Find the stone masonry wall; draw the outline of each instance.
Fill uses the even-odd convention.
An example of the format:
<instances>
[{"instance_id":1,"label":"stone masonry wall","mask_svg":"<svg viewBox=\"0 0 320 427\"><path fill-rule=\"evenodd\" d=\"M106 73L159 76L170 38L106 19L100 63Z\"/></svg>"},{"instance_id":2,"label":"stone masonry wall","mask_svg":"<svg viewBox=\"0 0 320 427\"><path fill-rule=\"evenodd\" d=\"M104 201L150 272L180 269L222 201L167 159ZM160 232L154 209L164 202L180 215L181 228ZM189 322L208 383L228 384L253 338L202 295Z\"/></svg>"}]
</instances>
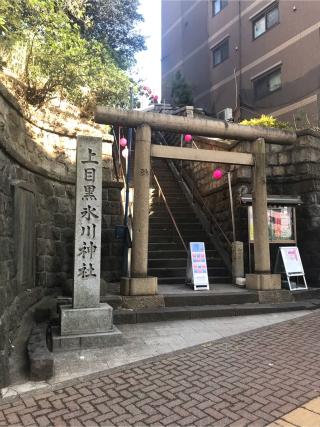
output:
<instances>
[{"instance_id":1,"label":"stone masonry wall","mask_svg":"<svg viewBox=\"0 0 320 427\"><path fill-rule=\"evenodd\" d=\"M61 156L61 149L56 157L46 151L46 145L35 142L34 134L41 132L26 123L19 107L12 96L1 85L0 90L0 387L7 384L8 360L10 345L25 311L45 294L64 287L67 280L73 277L75 186L75 165L65 156ZM103 211L102 234L102 278L108 281L118 280L120 275L120 257L122 246L114 237L114 226L122 222L121 184L112 180L112 160L105 158L103 173ZM30 245L21 249L27 260L35 255L34 281L29 279L22 284L17 266L24 263L16 249L23 237L17 223L17 217L33 225L34 230L35 252L29 250ZM39 140L54 138L61 146L75 147L75 140L59 135L41 130L44 137ZM17 199L17 189L21 183L22 192ZM27 204L24 194L33 195ZM24 193L24 186L30 192ZM26 277L31 277L29 271Z\"/></svg>"}]
</instances>

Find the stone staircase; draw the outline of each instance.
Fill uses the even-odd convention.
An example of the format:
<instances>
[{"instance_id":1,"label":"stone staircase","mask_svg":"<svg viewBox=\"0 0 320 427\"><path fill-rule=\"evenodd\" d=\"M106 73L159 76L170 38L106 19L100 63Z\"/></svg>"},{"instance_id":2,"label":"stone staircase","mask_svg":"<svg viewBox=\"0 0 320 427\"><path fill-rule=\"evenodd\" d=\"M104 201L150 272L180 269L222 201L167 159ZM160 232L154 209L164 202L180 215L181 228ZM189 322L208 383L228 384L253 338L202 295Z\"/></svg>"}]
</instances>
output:
<instances>
[{"instance_id":1,"label":"stone staircase","mask_svg":"<svg viewBox=\"0 0 320 427\"><path fill-rule=\"evenodd\" d=\"M149 257L148 274L151 276L157 276L159 285L176 285L185 283L187 260L187 253L175 228L172 220L163 200L159 195L158 187L153 177L153 189L151 198L149 239ZM231 283L231 277L221 258L211 242L209 237L204 230L193 209L184 195L179 185L169 167L166 160L158 159L154 159L152 165L153 170L160 185L180 232L187 247L189 242L196 241L205 242L209 280L210 284L216 284Z\"/></svg>"}]
</instances>

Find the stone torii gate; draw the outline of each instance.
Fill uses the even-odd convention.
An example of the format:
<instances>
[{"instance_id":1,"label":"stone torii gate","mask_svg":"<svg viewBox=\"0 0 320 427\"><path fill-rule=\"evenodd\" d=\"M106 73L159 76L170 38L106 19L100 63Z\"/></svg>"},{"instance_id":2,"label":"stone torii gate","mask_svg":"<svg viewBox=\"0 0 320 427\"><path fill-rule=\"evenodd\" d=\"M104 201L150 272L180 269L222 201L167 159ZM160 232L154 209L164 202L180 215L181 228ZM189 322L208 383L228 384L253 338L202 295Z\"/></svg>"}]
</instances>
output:
<instances>
[{"instance_id":1,"label":"stone torii gate","mask_svg":"<svg viewBox=\"0 0 320 427\"><path fill-rule=\"evenodd\" d=\"M141 112L137 111L125 111L112 108L98 107L95 116L95 121L102 124L110 124L137 128L136 133L134 175L134 196L131 277L125 279L129 288L129 295L152 295L157 293L157 278L147 276L148 260L149 213L149 194L151 157L230 164L245 165L251 166L253 170L253 189L252 193L253 219L255 233L254 247L255 273L246 275L247 288L259 290L281 289L281 282L280 275L271 274L270 267L270 257L267 214L266 157L266 143L281 144L291 144L297 142L297 136L294 132L275 129L243 126L222 121ZM214 151L202 149L196 150L189 148L151 145L151 134L152 130L159 130L176 133L191 133L195 135L252 141L252 148L251 153L243 153L224 151Z\"/></svg>"}]
</instances>

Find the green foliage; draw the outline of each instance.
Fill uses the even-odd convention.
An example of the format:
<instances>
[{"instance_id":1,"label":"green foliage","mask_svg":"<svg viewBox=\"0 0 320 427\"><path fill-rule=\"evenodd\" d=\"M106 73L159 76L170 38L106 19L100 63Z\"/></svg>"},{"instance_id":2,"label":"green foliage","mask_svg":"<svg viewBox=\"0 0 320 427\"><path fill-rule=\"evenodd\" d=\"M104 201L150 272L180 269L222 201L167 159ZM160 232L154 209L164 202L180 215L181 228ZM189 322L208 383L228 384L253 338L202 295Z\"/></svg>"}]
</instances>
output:
<instances>
[{"instance_id":1,"label":"green foliage","mask_svg":"<svg viewBox=\"0 0 320 427\"><path fill-rule=\"evenodd\" d=\"M172 83L171 96L171 100L172 104L176 106L180 106L193 105L193 101L192 90L190 86L182 75L180 71L179 70L176 74L174 79Z\"/></svg>"},{"instance_id":2,"label":"green foliage","mask_svg":"<svg viewBox=\"0 0 320 427\"><path fill-rule=\"evenodd\" d=\"M252 118L248 120L244 120L240 122L241 125L250 126L258 126L276 128L282 128L284 129L289 127L288 123L283 122L279 121L275 118L272 116L265 115L261 115L261 117L257 118Z\"/></svg>"},{"instance_id":3,"label":"green foliage","mask_svg":"<svg viewBox=\"0 0 320 427\"><path fill-rule=\"evenodd\" d=\"M143 18L137 11L139 0L88 0L87 5L87 15L91 19L92 25L86 28L85 33L86 37L95 39L110 47L114 58L119 67L123 69L128 69L135 63L134 54L146 48L144 38L136 32L135 28L138 23L143 21Z\"/></svg>"},{"instance_id":4,"label":"green foliage","mask_svg":"<svg viewBox=\"0 0 320 427\"><path fill-rule=\"evenodd\" d=\"M58 95L66 98L80 106L87 107L97 102L117 106L127 106L129 101L129 90L132 83L124 71L120 69L115 60L115 54L110 46L90 33L95 25L87 12L90 3L97 3L92 0L14 0L1 0L0 9L0 57L7 61L10 67L25 84L25 96L27 101L33 105L40 106L50 99ZM101 0L102 4L108 0Z\"/></svg>"}]
</instances>

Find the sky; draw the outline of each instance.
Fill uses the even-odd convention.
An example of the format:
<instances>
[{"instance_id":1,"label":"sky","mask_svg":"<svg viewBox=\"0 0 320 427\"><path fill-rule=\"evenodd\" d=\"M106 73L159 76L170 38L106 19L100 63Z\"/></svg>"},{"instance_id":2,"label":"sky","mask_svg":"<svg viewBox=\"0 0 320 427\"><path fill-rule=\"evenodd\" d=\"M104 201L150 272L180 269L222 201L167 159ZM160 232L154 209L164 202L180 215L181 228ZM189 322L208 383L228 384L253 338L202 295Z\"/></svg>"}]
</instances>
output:
<instances>
[{"instance_id":1,"label":"sky","mask_svg":"<svg viewBox=\"0 0 320 427\"><path fill-rule=\"evenodd\" d=\"M140 5L139 12L143 15L145 22L139 25L139 29L146 40L147 50L141 52L136 55L137 62L136 71L139 77L143 79L145 85L151 88L153 94L158 95L161 100L161 0L140 0Z\"/></svg>"}]
</instances>

